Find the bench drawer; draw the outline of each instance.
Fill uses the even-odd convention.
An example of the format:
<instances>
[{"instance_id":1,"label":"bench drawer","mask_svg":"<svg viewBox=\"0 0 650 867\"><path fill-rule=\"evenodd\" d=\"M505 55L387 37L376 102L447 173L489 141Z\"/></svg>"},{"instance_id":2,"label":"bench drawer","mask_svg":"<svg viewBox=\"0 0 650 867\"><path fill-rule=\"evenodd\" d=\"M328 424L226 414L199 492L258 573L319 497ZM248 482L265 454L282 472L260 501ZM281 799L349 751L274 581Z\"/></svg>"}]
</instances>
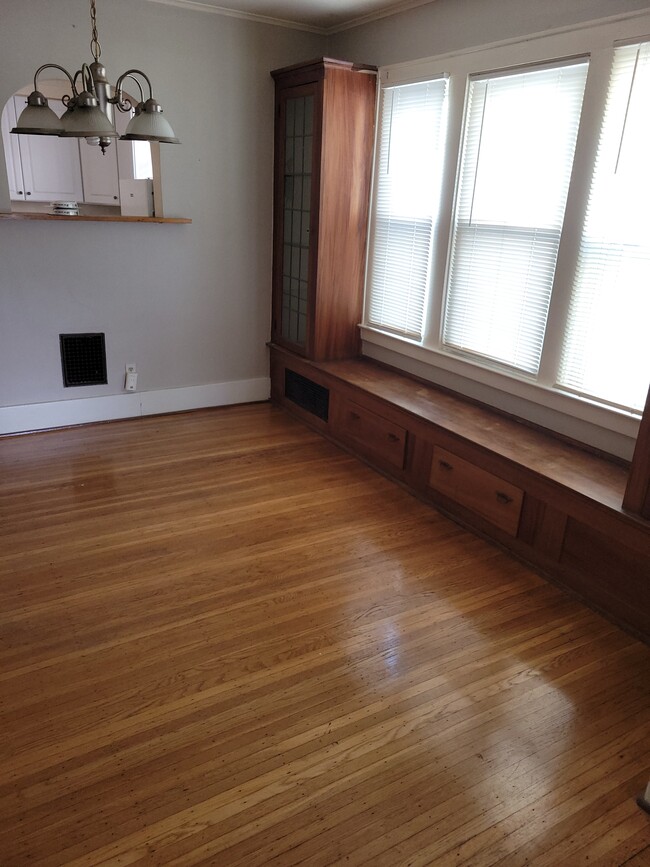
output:
<instances>
[{"instance_id":1,"label":"bench drawer","mask_svg":"<svg viewBox=\"0 0 650 867\"><path fill-rule=\"evenodd\" d=\"M430 486L472 511L476 513L511 536L517 536L523 500L523 490L442 448L435 445L429 481Z\"/></svg>"},{"instance_id":2,"label":"bench drawer","mask_svg":"<svg viewBox=\"0 0 650 867\"><path fill-rule=\"evenodd\" d=\"M382 462L400 470L404 468L407 430L402 427L351 401L345 400L342 405L339 421L339 433L342 438L354 441L358 448L368 456L377 458Z\"/></svg>"}]
</instances>

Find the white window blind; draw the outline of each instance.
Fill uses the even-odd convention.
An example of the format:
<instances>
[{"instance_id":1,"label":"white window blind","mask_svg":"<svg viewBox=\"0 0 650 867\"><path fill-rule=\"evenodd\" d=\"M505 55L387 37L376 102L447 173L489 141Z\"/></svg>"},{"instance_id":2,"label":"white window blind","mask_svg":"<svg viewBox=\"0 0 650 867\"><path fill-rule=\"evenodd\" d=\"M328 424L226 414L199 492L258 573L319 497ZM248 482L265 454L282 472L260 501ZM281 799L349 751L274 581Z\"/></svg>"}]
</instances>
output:
<instances>
[{"instance_id":1,"label":"white window blind","mask_svg":"<svg viewBox=\"0 0 650 867\"><path fill-rule=\"evenodd\" d=\"M623 407L640 410L645 402L650 374L650 341L648 337L650 320L650 42L616 49L578 260L577 272L566 330L558 383L576 392Z\"/></svg>"},{"instance_id":2,"label":"white window blind","mask_svg":"<svg viewBox=\"0 0 650 867\"><path fill-rule=\"evenodd\" d=\"M442 342L453 349L472 352L531 374L538 371L576 141L588 64L584 59L486 76L474 76L470 79L464 139L452 237Z\"/></svg>"},{"instance_id":3,"label":"white window blind","mask_svg":"<svg viewBox=\"0 0 650 867\"><path fill-rule=\"evenodd\" d=\"M445 141L447 79L442 79L384 89L379 132L380 140L375 187L375 204L369 264L366 316L368 324L416 339L421 339L428 282L431 245L438 213Z\"/></svg>"}]
</instances>

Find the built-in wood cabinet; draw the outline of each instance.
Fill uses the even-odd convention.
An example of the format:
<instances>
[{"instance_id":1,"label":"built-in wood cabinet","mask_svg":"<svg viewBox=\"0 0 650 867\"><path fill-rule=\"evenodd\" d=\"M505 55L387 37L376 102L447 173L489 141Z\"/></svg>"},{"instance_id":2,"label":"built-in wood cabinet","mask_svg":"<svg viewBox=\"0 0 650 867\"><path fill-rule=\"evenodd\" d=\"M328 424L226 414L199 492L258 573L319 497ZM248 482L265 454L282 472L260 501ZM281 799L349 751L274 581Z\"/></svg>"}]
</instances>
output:
<instances>
[{"instance_id":1,"label":"built-in wood cabinet","mask_svg":"<svg viewBox=\"0 0 650 867\"><path fill-rule=\"evenodd\" d=\"M345 358L359 354L358 326L361 314L376 97L376 69L328 59L273 71L276 87L274 243L272 341L313 360Z\"/></svg>"},{"instance_id":2,"label":"built-in wood cabinet","mask_svg":"<svg viewBox=\"0 0 650 867\"><path fill-rule=\"evenodd\" d=\"M314 363L274 345L271 352L272 398L318 431L467 526L502 545L622 625L650 641L650 522L622 509L629 469L623 464L592 453L455 394L428 385L366 359ZM326 410L315 413L313 393L318 393L318 406ZM300 376L301 389L286 386Z\"/></svg>"}]
</instances>

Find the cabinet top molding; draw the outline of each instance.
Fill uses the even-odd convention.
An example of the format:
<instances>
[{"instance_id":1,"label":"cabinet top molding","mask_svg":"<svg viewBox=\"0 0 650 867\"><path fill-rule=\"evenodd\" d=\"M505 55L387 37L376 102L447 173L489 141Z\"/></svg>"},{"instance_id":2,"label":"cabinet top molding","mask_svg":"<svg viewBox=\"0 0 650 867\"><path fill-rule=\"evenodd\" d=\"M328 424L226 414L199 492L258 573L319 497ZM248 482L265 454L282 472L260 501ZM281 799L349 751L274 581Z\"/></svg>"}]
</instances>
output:
<instances>
[{"instance_id":1,"label":"cabinet top molding","mask_svg":"<svg viewBox=\"0 0 650 867\"><path fill-rule=\"evenodd\" d=\"M378 71L376 66L364 64L360 64L326 57L322 57L274 70L271 71L272 78L277 79L297 71L306 71L313 68L314 72L330 68L334 68L367 73L376 75Z\"/></svg>"}]
</instances>

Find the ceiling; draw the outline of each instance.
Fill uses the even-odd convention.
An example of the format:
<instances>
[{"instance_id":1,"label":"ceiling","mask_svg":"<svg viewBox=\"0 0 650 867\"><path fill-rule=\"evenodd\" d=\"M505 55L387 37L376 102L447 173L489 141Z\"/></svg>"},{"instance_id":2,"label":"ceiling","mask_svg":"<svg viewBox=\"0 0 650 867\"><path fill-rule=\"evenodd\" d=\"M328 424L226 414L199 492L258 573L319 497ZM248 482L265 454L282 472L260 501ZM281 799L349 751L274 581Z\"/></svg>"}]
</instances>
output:
<instances>
[{"instance_id":1,"label":"ceiling","mask_svg":"<svg viewBox=\"0 0 650 867\"><path fill-rule=\"evenodd\" d=\"M332 33L407 9L426 4L434 0L149 0L154 2L202 11L244 17L273 24L326 34Z\"/></svg>"}]
</instances>

